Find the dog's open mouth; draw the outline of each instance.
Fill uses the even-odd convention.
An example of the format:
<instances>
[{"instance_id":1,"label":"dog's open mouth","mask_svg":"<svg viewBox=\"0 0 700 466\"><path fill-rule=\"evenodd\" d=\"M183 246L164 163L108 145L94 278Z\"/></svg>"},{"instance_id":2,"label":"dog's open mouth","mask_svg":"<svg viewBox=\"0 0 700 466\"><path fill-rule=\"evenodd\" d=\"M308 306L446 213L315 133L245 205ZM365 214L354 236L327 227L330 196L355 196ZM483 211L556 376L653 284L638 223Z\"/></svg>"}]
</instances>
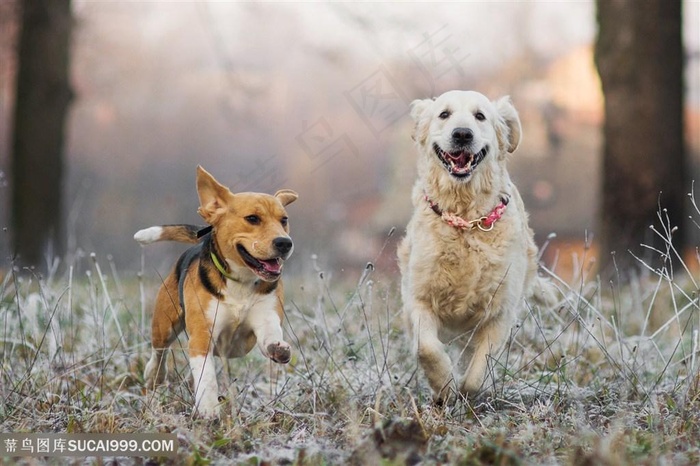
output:
<instances>
[{"instance_id":1,"label":"dog's open mouth","mask_svg":"<svg viewBox=\"0 0 700 466\"><path fill-rule=\"evenodd\" d=\"M462 150L451 152L443 151L437 144L433 144L433 148L439 159L450 174L458 178L465 178L471 175L480 162L484 159L488 152L488 146L486 146L476 154L471 153L466 150Z\"/></svg>"},{"instance_id":2,"label":"dog's open mouth","mask_svg":"<svg viewBox=\"0 0 700 466\"><path fill-rule=\"evenodd\" d=\"M237 249L246 265L257 275L265 281L276 281L281 275L283 265L283 261L280 257L268 259L259 259L252 256L241 244L237 244Z\"/></svg>"}]
</instances>

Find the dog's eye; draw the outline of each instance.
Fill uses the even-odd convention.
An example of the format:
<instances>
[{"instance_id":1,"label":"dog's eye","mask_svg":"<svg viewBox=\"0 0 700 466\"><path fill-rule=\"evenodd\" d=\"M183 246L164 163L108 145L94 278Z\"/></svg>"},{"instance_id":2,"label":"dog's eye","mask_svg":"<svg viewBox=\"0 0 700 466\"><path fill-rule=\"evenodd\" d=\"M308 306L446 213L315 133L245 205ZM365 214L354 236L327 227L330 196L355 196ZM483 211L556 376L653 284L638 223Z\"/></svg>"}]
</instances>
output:
<instances>
[{"instance_id":1,"label":"dog's eye","mask_svg":"<svg viewBox=\"0 0 700 466\"><path fill-rule=\"evenodd\" d=\"M479 121L484 121L486 119L485 115L481 112L477 112L475 115L475 118Z\"/></svg>"},{"instance_id":2,"label":"dog's eye","mask_svg":"<svg viewBox=\"0 0 700 466\"><path fill-rule=\"evenodd\" d=\"M439 118L444 120L450 117L451 113L448 111L446 110L439 114Z\"/></svg>"},{"instance_id":3,"label":"dog's eye","mask_svg":"<svg viewBox=\"0 0 700 466\"><path fill-rule=\"evenodd\" d=\"M288 217L282 217L280 221L282 225L282 226L286 227L288 223Z\"/></svg>"},{"instance_id":4,"label":"dog's eye","mask_svg":"<svg viewBox=\"0 0 700 466\"><path fill-rule=\"evenodd\" d=\"M252 225L259 225L261 222L261 220L259 216L257 215L250 215L245 217L244 217L246 221Z\"/></svg>"}]
</instances>

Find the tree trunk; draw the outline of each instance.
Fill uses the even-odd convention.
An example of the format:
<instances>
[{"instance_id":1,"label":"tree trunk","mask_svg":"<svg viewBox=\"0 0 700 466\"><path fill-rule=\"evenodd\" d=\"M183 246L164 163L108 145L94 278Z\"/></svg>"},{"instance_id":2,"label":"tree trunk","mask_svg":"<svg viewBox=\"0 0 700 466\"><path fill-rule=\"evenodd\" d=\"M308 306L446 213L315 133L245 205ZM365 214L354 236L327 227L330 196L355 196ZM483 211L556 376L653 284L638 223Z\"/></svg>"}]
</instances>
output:
<instances>
[{"instance_id":1,"label":"tree trunk","mask_svg":"<svg viewBox=\"0 0 700 466\"><path fill-rule=\"evenodd\" d=\"M53 254L61 254L63 249L62 204L62 191L64 128L71 95L68 76L69 66L69 51L72 22L70 0L24 0L22 4L21 29L18 51L18 65L12 150L12 208L13 248L20 265L39 265L46 254L48 246L53 245Z\"/></svg>"},{"instance_id":2,"label":"tree trunk","mask_svg":"<svg viewBox=\"0 0 700 466\"><path fill-rule=\"evenodd\" d=\"M628 251L642 256L648 264L655 255L639 245L653 246L665 251L664 243L650 230L650 224L662 231L662 224L657 217L661 207L670 220L670 225L680 227L673 235L675 247L683 246L684 207L689 186L687 178L683 133L683 50L681 28L681 0L597 0L597 18L599 27L595 56L605 98L605 109L601 222L601 272L611 272L613 263L623 271L637 262Z\"/></svg>"}]
</instances>

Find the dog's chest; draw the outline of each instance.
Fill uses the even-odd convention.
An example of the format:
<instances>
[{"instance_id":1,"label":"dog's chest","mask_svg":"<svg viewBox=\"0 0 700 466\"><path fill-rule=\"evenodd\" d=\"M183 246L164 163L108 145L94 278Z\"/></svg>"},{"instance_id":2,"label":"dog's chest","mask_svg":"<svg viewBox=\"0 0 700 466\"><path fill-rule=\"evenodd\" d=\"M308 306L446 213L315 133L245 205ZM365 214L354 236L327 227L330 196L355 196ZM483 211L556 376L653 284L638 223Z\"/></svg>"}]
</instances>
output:
<instances>
[{"instance_id":1,"label":"dog's chest","mask_svg":"<svg viewBox=\"0 0 700 466\"><path fill-rule=\"evenodd\" d=\"M512 287L518 284L518 277L522 275L527 259L524 248L520 247L518 237L505 233L508 229L501 228L488 232L458 231L451 227L432 230L433 235L414 236L417 248L411 253L417 255L417 267L414 272L422 269L425 273L413 273L413 278L423 283L414 283L416 289L422 291L422 300L429 303L445 321L456 322L470 319L473 313L481 317L496 312L500 312L503 297L511 295Z\"/></svg>"},{"instance_id":2,"label":"dog's chest","mask_svg":"<svg viewBox=\"0 0 700 466\"><path fill-rule=\"evenodd\" d=\"M456 238L454 242L444 245L437 266L439 276L444 276L443 285L453 290L460 289L468 295L474 294L483 294L485 288L492 288L489 284L497 285L502 273L502 262L507 250L507 244L490 242L486 242L469 233L463 233Z\"/></svg>"},{"instance_id":3,"label":"dog's chest","mask_svg":"<svg viewBox=\"0 0 700 466\"><path fill-rule=\"evenodd\" d=\"M238 327L240 323L247 319L251 312L262 307L273 309L276 302L276 296L274 292L264 294L257 291L255 287L230 280L227 280L227 287L222 291L223 299L215 300L210 307L209 312L210 321L214 323L215 330L224 327Z\"/></svg>"}]
</instances>

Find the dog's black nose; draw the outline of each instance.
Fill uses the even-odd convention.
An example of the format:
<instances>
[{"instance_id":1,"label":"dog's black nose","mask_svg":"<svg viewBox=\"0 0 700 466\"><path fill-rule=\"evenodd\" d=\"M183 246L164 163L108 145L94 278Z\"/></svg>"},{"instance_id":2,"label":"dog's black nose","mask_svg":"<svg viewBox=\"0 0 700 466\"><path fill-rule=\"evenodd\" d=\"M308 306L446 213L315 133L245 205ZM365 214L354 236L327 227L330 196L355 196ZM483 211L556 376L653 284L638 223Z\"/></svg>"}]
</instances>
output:
<instances>
[{"instance_id":1,"label":"dog's black nose","mask_svg":"<svg viewBox=\"0 0 700 466\"><path fill-rule=\"evenodd\" d=\"M293 244L291 239L287 237L277 237L271 242L275 248L279 253L284 254L288 253L292 248Z\"/></svg>"},{"instance_id":2,"label":"dog's black nose","mask_svg":"<svg viewBox=\"0 0 700 466\"><path fill-rule=\"evenodd\" d=\"M473 132L471 129L458 127L452 131L452 138L454 143L458 145L463 145L471 143L473 139Z\"/></svg>"}]
</instances>

